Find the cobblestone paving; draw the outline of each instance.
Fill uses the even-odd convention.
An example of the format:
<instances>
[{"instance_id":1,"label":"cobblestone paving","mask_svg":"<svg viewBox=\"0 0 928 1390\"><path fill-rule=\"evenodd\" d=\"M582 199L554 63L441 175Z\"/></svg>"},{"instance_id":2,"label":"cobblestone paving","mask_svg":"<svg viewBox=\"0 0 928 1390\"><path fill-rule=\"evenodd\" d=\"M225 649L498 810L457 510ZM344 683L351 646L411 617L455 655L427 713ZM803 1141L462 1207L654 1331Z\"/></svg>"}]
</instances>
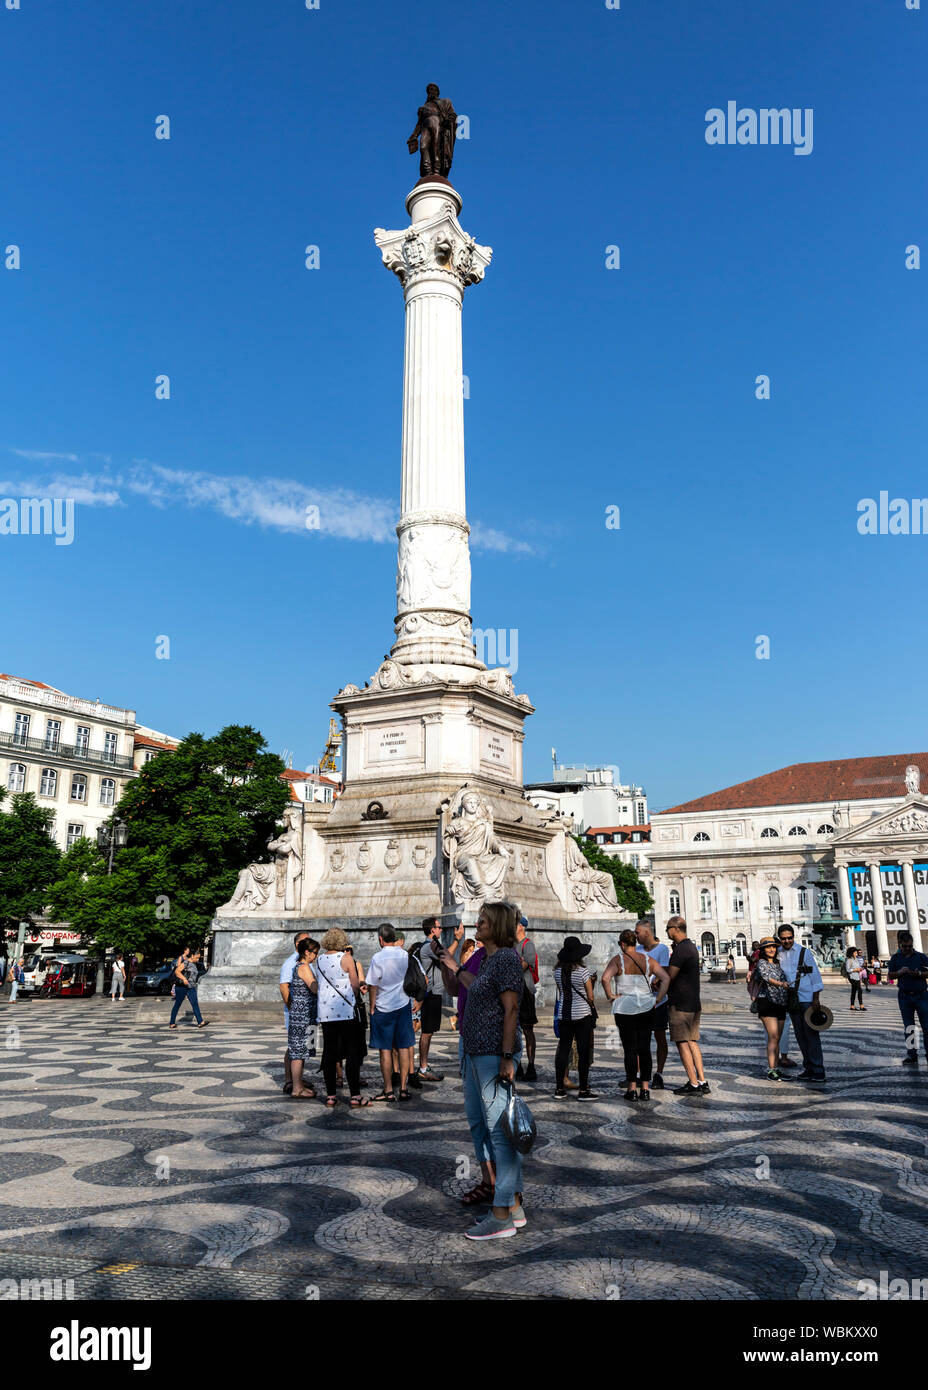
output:
<instances>
[{"instance_id":1,"label":"cobblestone paving","mask_svg":"<svg viewBox=\"0 0 928 1390\"><path fill-rule=\"evenodd\" d=\"M514 1239L475 1245L461 1236L470 1219L456 1200L473 1183L473 1160L456 1071L457 1037L445 1029L434 1042L432 1060L447 1076L408 1105L328 1112L319 1104L294 1102L280 1093L283 1026L214 1023L207 1031L181 1026L176 1033L133 1013L134 1001L37 1001L0 1011L0 1279L70 1279L74 1298L259 1299L447 1297L462 1298L856 1299L860 1278L924 1278L928 1226L928 1067L903 1071L901 1027L894 992L873 990L867 1016L847 1013L845 990L826 993L837 1020L825 1039L829 1084L820 1088L766 1082L761 1026L741 1005L744 991L713 986L707 996L737 1001L737 1014L703 1016L703 1044L712 1097L695 1100L658 1092L648 1110L622 1102L621 1056L611 1019L601 1018L593 1080L604 1099L586 1106L552 1099L554 1039L548 1024L538 1027L540 1083L524 1089L538 1121L539 1139L524 1168L528 1226ZM685 1079L671 1047L667 1084ZM370 1057L364 1073L371 1084L378 1075Z\"/></svg>"}]
</instances>

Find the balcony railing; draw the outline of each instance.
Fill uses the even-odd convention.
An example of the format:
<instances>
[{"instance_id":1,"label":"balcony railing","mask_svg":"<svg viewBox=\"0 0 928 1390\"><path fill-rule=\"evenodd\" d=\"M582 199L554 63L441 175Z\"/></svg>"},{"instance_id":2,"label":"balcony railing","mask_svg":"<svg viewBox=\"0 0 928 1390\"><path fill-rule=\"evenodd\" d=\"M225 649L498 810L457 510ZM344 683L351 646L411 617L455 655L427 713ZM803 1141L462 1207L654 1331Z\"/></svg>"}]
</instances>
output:
<instances>
[{"instance_id":1,"label":"balcony railing","mask_svg":"<svg viewBox=\"0 0 928 1390\"><path fill-rule=\"evenodd\" d=\"M13 750L19 750L25 753L43 755L51 761L58 759L77 761L109 767L131 769L133 765L132 757L109 752L104 749L94 749L82 744L69 744L58 741L18 736L14 733L0 732L0 747Z\"/></svg>"},{"instance_id":2,"label":"balcony railing","mask_svg":"<svg viewBox=\"0 0 928 1390\"><path fill-rule=\"evenodd\" d=\"M0 696L5 696L12 702L18 704L38 705L47 708L104 719L131 727L135 722L135 711L68 695L58 691L22 684L14 679L0 681Z\"/></svg>"}]
</instances>

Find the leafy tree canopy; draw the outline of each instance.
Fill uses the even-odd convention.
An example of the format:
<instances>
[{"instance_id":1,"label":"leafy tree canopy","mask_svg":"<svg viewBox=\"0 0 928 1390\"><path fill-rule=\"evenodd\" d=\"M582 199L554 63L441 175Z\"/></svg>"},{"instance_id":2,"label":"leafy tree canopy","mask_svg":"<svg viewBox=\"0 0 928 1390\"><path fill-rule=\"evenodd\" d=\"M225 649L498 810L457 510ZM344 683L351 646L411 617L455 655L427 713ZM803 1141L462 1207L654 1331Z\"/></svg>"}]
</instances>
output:
<instances>
[{"instance_id":1,"label":"leafy tree canopy","mask_svg":"<svg viewBox=\"0 0 928 1390\"><path fill-rule=\"evenodd\" d=\"M45 904L49 887L56 877L61 854L52 836L54 813L37 805L34 795L30 793L13 794L10 806L0 809L0 925L4 929L17 928L20 921L29 920L41 913ZM7 792L0 787L0 804L6 798Z\"/></svg>"},{"instance_id":2,"label":"leafy tree canopy","mask_svg":"<svg viewBox=\"0 0 928 1390\"><path fill-rule=\"evenodd\" d=\"M164 752L148 762L127 788L114 814L127 826L127 845L115 852L112 874L107 874L107 862L94 846L75 846L63 860L63 871L51 894L53 913L99 944L150 956L204 941L216 908L232 896L239 872L247 863L269 858L266 845L291 797L281 758L268 752L262 734L248 726L229 726L210 739L196 733L188 735L173 752Z\"/></svg>"}]
</instances>

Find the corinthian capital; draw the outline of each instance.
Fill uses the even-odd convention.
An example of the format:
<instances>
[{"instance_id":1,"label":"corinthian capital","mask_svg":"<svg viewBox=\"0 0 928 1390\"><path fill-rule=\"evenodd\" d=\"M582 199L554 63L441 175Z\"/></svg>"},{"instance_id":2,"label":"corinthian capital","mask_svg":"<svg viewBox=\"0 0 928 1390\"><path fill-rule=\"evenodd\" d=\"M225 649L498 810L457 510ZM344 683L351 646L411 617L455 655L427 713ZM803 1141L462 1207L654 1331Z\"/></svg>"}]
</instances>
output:
<instances>
[{"instance_id":1,"label":"corinthian capital","mask_svg":"<svg viewBox=\"0 0 928 1390\"><path fill-rule=\"evenodd\" d=\"M405 290L421 278L447 278L461 289L481 281L492 257L492 248L481 246L462 230L452 204L448 201L438 213L403 230L391 232L378 227L374 233L375 242L381 251L384 265L398 276Z\"/></svg>"}]
</instances>

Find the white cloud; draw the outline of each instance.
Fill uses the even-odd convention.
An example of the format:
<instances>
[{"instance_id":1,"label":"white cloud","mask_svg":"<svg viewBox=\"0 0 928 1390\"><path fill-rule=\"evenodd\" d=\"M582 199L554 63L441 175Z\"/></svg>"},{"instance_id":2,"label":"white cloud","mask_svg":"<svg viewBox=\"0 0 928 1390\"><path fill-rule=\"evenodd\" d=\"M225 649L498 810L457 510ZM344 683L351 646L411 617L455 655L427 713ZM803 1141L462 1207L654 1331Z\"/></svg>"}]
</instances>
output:
<instances>
[{"instance_id":1,"label":"white cloud","mask_svg":"<svg viewBox=\"0 0 928 1390\"><path fill-rule=\"evenodd\" d=\"M323 489L310 487L293 479L253 478L242 475L223 476L201 471L172 469L138 458L122 472L90 472L69 475L59 471L40 480L34 477L0 481L0 491L7 495L49 495L73 498L76 503L91 506L125 506L130 499L141 499L158 508L206 508L239 524L259 526L283 532L328 535L343 539L395 544L396 504L384 498L370 497L343 488ZM508 553L533 553L532 545L476 523L471 536L473 547ZM35 460L60 459L79 461L77 456L13 450L17 455ZM307 508L318 507L318 527L307 528Z\"/></svg>"},{"instance_id":2,"label":"white cloud","mask_svg":"<svg viewBox=\"0 0 928 1390\"><path fill-rule=\"evenodd\" d=\"M14 449L10 451L18 456L34 462L45 462L53 460L57 460L75 463L79 462L79 458L76 454L37 451L31 450Z\"/></svg>"}]
</instances>

